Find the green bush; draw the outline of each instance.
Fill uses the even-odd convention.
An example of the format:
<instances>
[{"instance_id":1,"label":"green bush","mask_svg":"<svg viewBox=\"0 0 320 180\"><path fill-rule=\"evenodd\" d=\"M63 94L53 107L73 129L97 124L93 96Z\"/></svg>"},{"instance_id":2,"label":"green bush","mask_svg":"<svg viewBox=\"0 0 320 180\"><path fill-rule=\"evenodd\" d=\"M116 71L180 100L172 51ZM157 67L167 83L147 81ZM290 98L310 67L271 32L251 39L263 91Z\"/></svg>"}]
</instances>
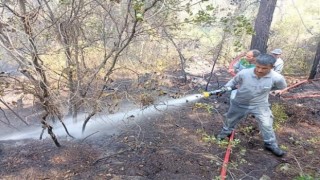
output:
<instances>
[{"instance_id":1,"label":"green bush","mask_svg":"<svg viewBox=\"0 0 320 180\"><path fill-rule=\"evenodd\" d=\"M271 109L274 117L274 121L273 125L275 130L279 129L281 126L282 125L287 121L288 117L288 116L285 111L285 107L282 105L278 103L274 103L273 105L272 103Z\"/></svg>"},{"instance_id":2,"label":"green bush","mask_svg":"<svg viewBox=\"0 0 320 180\"><path fill-rule=\"evenodd\" d=\"M304 175L301 175L297 177L294 178L294 180L314 180L316 179L311 176L306 174L302 174Z\"/></svg>"}]
</instances>

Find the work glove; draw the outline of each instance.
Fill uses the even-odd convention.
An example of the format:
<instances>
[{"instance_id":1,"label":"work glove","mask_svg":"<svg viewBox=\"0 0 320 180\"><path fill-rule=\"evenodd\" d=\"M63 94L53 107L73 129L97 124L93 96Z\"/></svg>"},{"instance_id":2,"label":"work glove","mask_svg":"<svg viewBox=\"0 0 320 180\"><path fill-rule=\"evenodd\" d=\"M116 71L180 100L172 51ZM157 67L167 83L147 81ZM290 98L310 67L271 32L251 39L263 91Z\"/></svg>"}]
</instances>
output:
<instances>
[{"instance_id":1,"label":"work glove","mask_svg":"<svg viewBox=\"0 0 320 180\"><path fill-rule=\"evenodd\" d=\"M228 91L231 91L233 89L230 87L223 87L221 88L216 92L215 93L216 96L221 96Z\"/></svg>"},{"instance_id":2,"label":"work glove","mask_svg":"<svg viewBox=\"0 0 320 180\"><path fill-rule=\"evenodd\" d=\"M281 96L282 92L281 90L274 90L276 91L271 91L271 95L279 97Z\"/></svg>"}]
</instances>

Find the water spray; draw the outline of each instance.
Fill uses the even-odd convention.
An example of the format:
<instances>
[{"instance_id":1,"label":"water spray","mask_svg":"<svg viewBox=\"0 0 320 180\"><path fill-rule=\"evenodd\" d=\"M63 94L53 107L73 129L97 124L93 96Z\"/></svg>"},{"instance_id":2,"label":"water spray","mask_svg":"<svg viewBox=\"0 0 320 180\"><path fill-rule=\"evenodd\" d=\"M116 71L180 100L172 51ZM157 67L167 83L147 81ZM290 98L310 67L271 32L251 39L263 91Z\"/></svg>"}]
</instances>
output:
<instances>
[{"instance_id":1,"label":"water spray","mask_svg":"<svg viewBox=\"0 0 320 180\"><path fill-rule=\"evenodd\" d=\"M161 113L166 110L182 106L188 103L196 101L207 96L206 92L201 94L194 94L179 98L160 101L159 103L151 105L143 109L139 108L131 110L124 112L117 112L119 113L104 115L106 114L99 114L92 118L92 120L87 125L86 130L83 134L81 130L83 121L73 122L72 118L65 118L64 121L65 124L68 128L70 134L76 138L84 138L91 134L95 134L99 131L99 134L109 134L111 135L119 132L120 127L124 125L129 125L133 123L137 120L142 119L146 117L150 117ZM39 139L42 129L35 127L29 127L21 131L0 136L0 140L8 140L31 139ZM68 138L64 128L60 123L52 124L54 133L58 137L64 137ZM78 119L85 119L87 114L80 114ZM44 133L43 137L44 139L50 135Z\"/></svg>"}]
</instances>

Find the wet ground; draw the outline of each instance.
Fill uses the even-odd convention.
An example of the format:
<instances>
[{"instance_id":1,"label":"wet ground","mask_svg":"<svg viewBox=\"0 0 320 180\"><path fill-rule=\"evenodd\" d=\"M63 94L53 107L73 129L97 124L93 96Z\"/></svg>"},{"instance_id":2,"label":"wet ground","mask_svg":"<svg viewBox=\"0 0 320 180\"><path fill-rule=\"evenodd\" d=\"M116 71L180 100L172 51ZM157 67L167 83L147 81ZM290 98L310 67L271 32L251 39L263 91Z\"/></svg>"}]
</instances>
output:
<instances>
[{"instance_id":1,"label":"wet ground","mask_svg":"<svg viewBox=\"0 0 320 180\"><path fill-rule=\"evenodd\" d=\"M227 142L218 143L215 139L215 135L219 132L222 125L222 114L227 111L229 104L229 95L218 98L214 97L206 99L200 98L195 101L184 100L184 106L166 106L169 108L160 108L140 116L126 114L123 125L116 125L118 131L106 130L110 133L102 133L102 130L92 132L81 138L74 139L63 136L58 138L63 147L57 148L49 137L43 140L34 139L14 140L0 140L0 179L107 179L142 180L149 179L170 180L174 179L189 180L203 180L220 179L221 167L225 153ZM237 129L227 172L227 179L283 179L306 178L311 177L315 179L320 179L320 161L319 157L320 151L320 98L286 99L271 97L272 104L281 104L288 118L280 124L276 131L280 147L288 153L282 158L276 157L269 152L263 149L263 143L254 118L249 117L241 123ZM302 85L290 91L287 95L304 92L317 90L320 82L316 82ZM197 89L205 85L197 75L189 84L188 92L199 93ZM216 74L220 82L225 82L227 75ZM180 85L177 81L174 88L181 89L186 89L186 85ZM11 128L2 123L1 127L6 129L6 136ZM29 109L25 108L20 113L31 113L31 106ZM22 123L17 118L15 126ZM32 125L39 128L37 121Z\"/></svg>"},{"instance_id":2,"label":"wet ground","mask_svg":"<svg viewBox=\"0 0 320 180\"><path fill-rule=\"evenodd\" d=\"M219 177L222 163L226 148L226 143L218 143L213 136L218 133L222 124L220 113L224 112L227 106L222 99L218 99L215 105L218 111L210 111L204 106L191 103L175 110L163 111L160 115L145 119L123 129L119 134L111 135L99 135L98 133L83 139L66 139L60 138L61 148L56 148L51 139L39 140L27 140L1 141L0 164L1 168L0 172L2 179L169 179L215 179ZM232 151L228 168L228 178L233 179L258 179L262 178L277 179L292 179L304 174L319 178L320 171L319 147L320 143L319 134L319 114L314 114L311 108L289 106L287 111L290 117L286 123L277 132L279 143L288 153L285 157L279 158L264 150L262 141L254 119L250 117L240 125L235 134L235 143ZM212 104L210 100L200 100L204 104Z\"/></svg>"}]
</instances>

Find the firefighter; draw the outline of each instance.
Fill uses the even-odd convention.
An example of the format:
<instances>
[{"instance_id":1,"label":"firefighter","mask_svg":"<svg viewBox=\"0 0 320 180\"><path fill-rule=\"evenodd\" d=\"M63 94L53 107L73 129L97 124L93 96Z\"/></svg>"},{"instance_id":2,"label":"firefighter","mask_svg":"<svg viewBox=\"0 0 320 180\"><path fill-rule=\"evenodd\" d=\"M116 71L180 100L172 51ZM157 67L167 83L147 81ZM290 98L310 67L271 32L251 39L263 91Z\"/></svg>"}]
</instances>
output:
<instances>
[{"instance_id":1,"label":"firefighter","mask_svg":"<svg viewBox=\"0 0 320 180\"><path fill-rule=\"evenodd\" d=\"M273 70L281 74L284 66L284 62L281 57L282 51L281 49L273 49L275 50L271 51L271 55L272 55L276 58L276 62L275 62Z\"/></svg>"},{"instance_id":2,"label":"firefighter","mask_svg":"<svg viewBox=\"0 0 320 180\"><path fill-rule=\"evenodd\" d=\"M262 134L265 148L277 156L281 157L286 153L278 147L275 134L273 128L273 117L268 100L270 91L274 91L277 95L283 89L287 87L285 79L282 75L272 70L276 61L276 60L272 55L262 54L256 58L256 65L254 68L244 69L238 73L223 87L215 94L219 96L226 92L239 87L235 97L230 104L229 109L225 116L225 121L222 129L216 138L219 140L229 137L236 126L248 113L252 114L258 121L260 130Z\"/></svg>"}]
</instances>

